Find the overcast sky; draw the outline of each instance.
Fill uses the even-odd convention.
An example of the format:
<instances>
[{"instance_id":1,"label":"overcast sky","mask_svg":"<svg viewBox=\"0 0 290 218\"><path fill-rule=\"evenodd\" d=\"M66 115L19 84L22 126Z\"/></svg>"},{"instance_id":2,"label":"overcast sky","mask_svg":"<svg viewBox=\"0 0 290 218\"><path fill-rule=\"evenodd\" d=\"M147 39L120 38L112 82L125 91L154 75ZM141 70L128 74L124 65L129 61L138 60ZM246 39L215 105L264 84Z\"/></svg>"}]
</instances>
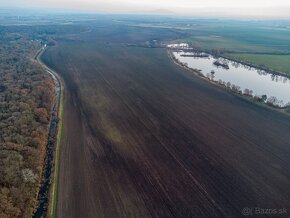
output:
<instances>
[{"instance_id":1,"label":"overcast sky","mask_svg":"<svg viewBox=\"0 0 290 218\"><path fill-rule=\"evenodd\" d=\"M194 15L199 16L203 14L215 16L235 16L239 15L243 16L286 17L290 18L290 0L0 0L0 6L16 7L41 7L50 8L73 9L81 10L100 11L125 12L144 12L152 10L168 10L180 14Z\"/></svg>"}]
</instances>

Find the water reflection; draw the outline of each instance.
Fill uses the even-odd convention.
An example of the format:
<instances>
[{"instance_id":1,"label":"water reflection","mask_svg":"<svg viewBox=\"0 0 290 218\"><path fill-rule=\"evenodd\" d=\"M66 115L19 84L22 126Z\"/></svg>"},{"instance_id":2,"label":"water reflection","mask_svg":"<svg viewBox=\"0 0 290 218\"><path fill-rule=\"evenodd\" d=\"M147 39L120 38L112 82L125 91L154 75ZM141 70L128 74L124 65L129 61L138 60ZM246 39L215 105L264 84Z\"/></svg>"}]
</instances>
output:
<instances>
[{"instance_id":1,"label":"water reflection","mask_svg":"<svg viewBox=\"0 0 290 218\"><path fill-rule=\"evenodd\" d=\"M282 106L289 104L290 100L290 81L288 78L281 76L272 74L265 71L223 58L217 58L207 54L184 51L176 51L172 53L178 61L190 68L199 70L201 74L209 79L219 83L220 84L237 92L256 97L271 104Z\"/></svg>"}]
</instances>

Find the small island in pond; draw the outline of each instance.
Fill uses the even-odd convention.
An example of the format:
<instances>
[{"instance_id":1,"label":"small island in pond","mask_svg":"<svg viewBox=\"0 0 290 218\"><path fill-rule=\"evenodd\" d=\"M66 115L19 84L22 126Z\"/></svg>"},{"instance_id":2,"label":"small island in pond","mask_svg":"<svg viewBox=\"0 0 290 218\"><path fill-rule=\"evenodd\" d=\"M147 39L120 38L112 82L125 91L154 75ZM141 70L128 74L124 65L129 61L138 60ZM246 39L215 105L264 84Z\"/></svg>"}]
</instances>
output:
<instances>
[{"instance_id":1,"label":"small island in pond","mask_svg":"<svg viewBox=\"0 0 290 218\"><path fill-rule=\"evenodd\" d=\"M207 58L210 56L208 54L202 53L195 53L191 54L183 54L180 56L185 57L192 57L203 58Z\"/></svg>"},{"instance_id":2,"label":"small island in pond","mask_svg":"<svg viewBox=\"0 0 290 218\"><path fill-rule=\"evenodd\" d=\"M223 63L217 60L213 62L214 65L218 67L221 67L225 69L229 69L229 67L227 63Z\"/></svg>"}]
</instances>

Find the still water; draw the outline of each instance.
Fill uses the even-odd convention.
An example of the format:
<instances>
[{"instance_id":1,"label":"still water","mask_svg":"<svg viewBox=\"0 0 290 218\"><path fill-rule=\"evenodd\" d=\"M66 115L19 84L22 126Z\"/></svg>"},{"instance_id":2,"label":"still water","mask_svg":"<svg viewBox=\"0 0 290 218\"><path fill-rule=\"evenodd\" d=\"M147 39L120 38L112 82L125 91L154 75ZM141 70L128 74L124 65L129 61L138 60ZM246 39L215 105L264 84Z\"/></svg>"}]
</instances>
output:
<instances>
[{"instance_id":1,"label":"still water","mask_svg":"<svg viewBox=\"0 0 290 218\"><path fill-rule=\"evenodd\" d=\"M243 93L245 89L251 90L254 96L258 96L267 95L269 101L271 97L276 97L275 105L284 106L290 102L290 81L288 78L281 76L273 75L261 70L241 64L236 62L221 58L216 58L210 55L204 54L199 54L182 51L176 51L172 53L180 62L186 65L190 68L199 70L203 75L212 79L216 81L228 83L228 82L232 85L238 86ZM216 66L220 63L226 66ZM215 66L214 62L218 61Z\"/></svg>"}]
</instances>

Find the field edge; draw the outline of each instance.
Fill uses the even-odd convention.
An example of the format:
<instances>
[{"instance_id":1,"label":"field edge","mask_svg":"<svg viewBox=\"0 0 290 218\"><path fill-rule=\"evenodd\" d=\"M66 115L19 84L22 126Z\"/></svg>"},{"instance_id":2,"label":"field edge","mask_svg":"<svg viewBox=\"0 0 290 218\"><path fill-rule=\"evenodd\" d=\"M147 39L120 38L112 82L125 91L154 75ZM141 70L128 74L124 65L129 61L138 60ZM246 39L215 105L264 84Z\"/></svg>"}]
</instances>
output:
<instances>
[{"instance_id":1,"label":"field edge","mask_svg":"<svg viewBox=\"0 0 290 218\"><path fill-rule=\"evenodd\" d=\"M63 136L64 127L63 123L64 119L64 103L65 95L64 97L65 90L64 86L65 88L64 82L60 75L56 72L48 67L41 59L42 56L46 49L43 49L37 54L36 59L38 62L43 68L48 70L54 74L58 80L60 85L60 99L58 111L58 120L57 129L56 142L54 152L54 157L53 170L52 168L53 173L51 176L51 180L52 186L50 192L48 211L49 217L55 218L56 216L57 205L58 199L58 187L59 175L60 159L61 147L61 143Z\"/></svg>"}]
</instances>

